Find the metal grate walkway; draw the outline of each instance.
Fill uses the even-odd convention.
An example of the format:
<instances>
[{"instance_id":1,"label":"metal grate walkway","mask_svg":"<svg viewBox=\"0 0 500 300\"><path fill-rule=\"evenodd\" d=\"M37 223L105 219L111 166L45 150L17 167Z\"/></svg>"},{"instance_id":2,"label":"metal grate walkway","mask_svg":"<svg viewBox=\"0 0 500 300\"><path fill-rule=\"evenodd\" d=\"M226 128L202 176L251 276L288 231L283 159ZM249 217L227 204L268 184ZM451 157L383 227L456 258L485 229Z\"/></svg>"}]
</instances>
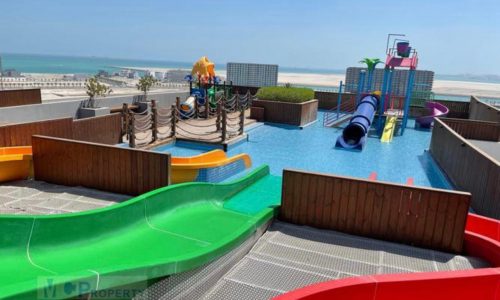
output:
<instances>
[{"instance_id":1,"label":"metal grate walkway","mask_svg":"<svg viewBox=\"0 0 500 300\"><path fill-rule=\"evenodd\" d=\"M488 263L479 259L424 249L345 234L327 230L322 230L275 221L262 236L265 226L249 239L233 251L207 265L192 271L162 279L148 287L146 291L135 299L230 299L241 300L268 299L288 291L315 283L352 276L375 274L437 271L467 269L488 267Z\"/></svg>"}]
</instances>

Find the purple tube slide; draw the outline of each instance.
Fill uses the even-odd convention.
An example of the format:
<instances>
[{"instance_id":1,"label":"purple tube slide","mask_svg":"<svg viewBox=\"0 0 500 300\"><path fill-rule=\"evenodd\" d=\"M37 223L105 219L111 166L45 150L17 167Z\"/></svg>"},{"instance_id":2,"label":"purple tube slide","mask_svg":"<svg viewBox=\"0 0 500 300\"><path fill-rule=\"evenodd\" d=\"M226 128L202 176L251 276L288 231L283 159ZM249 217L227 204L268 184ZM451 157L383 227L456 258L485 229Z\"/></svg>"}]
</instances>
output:
<instances>
[{"instance_id":1,"label":"purple tube slide","mask_svg":"<svg viewBox=\"0 0 500 300\"><path fill-rule=\"evenodd\" d=\"M344 129L342 135L337 138L336 147L347 149L362 150L366 139L366 136L371 125L376 112L379 100L377 96L373 95L367 95L362 98L348 125Z\"/></svg>"}]
</instances>

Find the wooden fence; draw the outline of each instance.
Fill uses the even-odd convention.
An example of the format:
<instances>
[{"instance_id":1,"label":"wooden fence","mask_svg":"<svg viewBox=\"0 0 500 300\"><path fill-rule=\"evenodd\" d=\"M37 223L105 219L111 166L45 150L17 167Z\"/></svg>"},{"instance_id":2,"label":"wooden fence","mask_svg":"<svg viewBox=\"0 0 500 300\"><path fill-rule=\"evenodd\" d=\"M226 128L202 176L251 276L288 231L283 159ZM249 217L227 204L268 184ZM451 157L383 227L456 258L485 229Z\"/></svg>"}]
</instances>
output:
<instances>
[{"instance_id":1,"label":"wooden fence","mask_svg":"<svg viewBox=\"0 0 500 300\"><path fill-rule=\"evenodd\" d=\"M117 147L86 142L37 135L32 137L33 145L33 155L35 179L61 185L72 186L81 186L128 195L139 195L151 190L165 186L170 183L170 158L169 154Z\"/></svg>"},{"instance_id":2,"label":"wooden fence","mask_svg":"<svg viewBox=\"0 0 500 300\"><path fill-rule=\"evenodd\" d=\"M62 119L58 119L16 124L0 126L0 147L27 146L31 145L31 136L37 134L57 137L66 138L72 138L72 118L64 118Z\"/></svg>"},{"instance_id":3,"label":"wooden fence","mask_svg":"<svg viewBox=\"0 0 500 300\"><path fill-rule=\"evenodd\" d=\"M452 182L458 189L470 192L472 195L471 207L478 213L482 215L495 218L500 219L500 163L483 152L457 133L441 119L436 118L432 134L430 149L431 154L438 164L444 171Z\"/></svg>"},{"instance_id":4,"label":"wooden fence","mask_svg":"<svg viewBox=\"0 0 500 300\"><path fill-rule=\"evenodd\" d=\"M108 144L113 145L121 142L122 118L121 113L117 113L98 117L74 120L72 126L72 133L73 139L78 140L97 143Z\"/></svg>"},{"instance_id":5,"label":"wooden fence","mask_svg":"<svg viewBox=\"0 0 500 300\"><path fill-rule=\"evenodd\" d=\"M489 141L493 141L497 142L500 141L500 123L496 122L481 121L475 120L463 119L441 118L439 119L461 136L466 139L473 139Z\"/></svg>"},{"instance_id":6,"label":"wooden fence","mask_svg":"<svg viewBox=\"0 0 500 300\"><path fill-rule=\"evenodd\" d=\"M296 171L284 170L283 174L282 201L279 218L291 223L333 230L417 246L458 253L462 251L465 224L470 202L470 194L467 193L401 185L337 176Z\"/></svg>"},{"instance_id":7,"label":"wooden fence","mask_svg":"<svg viewBox=\"0 0 500 300\"><path fill-rule=\"evenodd\" d=\"M495 122L500 122L500 109L488 104L481 101L475 96L471 96L470 103L470 119L486 121Z\"/></svg>"},{"instance_id":8,"label":"wooden fence","mask_svg":"<svg viewBox=\"0 0 500 300\"><path fill-rule=\"evenodd\" d=\"M70 118L66 118L24 123L12 124L0 126L0 147L25 146L31 145L31 135L41 135L80 140L84 141L95 142L106 144L116 144L120 142L121 130L121 114L112 114L106 116L76 120Z\"/></svg>"},{"instance_id":9,"label":"wooden fence","mask_svg":"<svg viewBox=\"0 0 500 300\"><path fill-rule=\"evenodd\" d=\"M0 107L4 107L24 105L34 104L38 104L42 103L41 98L41 93L40 89L24 89L20 90L4 90L0 91Z\"/></svg>"}]
</instances>

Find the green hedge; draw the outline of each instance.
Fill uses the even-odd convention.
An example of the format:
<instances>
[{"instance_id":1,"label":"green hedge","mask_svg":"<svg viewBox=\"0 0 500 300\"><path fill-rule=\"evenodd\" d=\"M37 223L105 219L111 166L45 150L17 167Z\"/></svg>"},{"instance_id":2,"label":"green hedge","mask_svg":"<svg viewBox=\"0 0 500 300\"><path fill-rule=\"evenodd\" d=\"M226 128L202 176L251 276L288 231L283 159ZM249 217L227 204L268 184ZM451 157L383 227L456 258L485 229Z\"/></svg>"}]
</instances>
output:
<instances>
[{"instance_id":1,"label":"green hedge","mask_svg":"<svg viewBox=\"0 0 500 300\"><path fill-rule=\"evenodd\" d=\"M256 95L258 99L265 100L285 102L294 103L300 103L308 101L314 99L314 90L307 88L285 87L263 87L258 90Z\"/></svg>"}]
</instances>

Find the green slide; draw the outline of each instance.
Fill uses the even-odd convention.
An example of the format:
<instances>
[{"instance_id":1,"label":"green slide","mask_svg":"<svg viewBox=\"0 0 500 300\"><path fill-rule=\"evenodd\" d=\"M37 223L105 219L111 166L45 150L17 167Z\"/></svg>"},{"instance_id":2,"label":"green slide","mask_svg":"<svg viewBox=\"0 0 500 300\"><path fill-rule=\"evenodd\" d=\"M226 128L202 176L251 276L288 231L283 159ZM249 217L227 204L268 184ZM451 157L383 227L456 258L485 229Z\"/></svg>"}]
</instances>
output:
<instances>
[{"instance_id":1,"label":"green slide","mask_svg":"<svg viewBox=\"0 0 500 300\"><path fill-rule=\"evenodd\" d=\"M259 226L270 220L274 214L274 207L280 204L281 178L269 175L269 167L264 166L236 181L222 184L200 183L185 183L157 189L122 203L101 209L72 214L37 216L0 216L0 298L31 299L53 299L78 295L84 289L101 290L147 280L185 271L202 265L228 252L253 234Z\"/></svg>"}]
</instances>

